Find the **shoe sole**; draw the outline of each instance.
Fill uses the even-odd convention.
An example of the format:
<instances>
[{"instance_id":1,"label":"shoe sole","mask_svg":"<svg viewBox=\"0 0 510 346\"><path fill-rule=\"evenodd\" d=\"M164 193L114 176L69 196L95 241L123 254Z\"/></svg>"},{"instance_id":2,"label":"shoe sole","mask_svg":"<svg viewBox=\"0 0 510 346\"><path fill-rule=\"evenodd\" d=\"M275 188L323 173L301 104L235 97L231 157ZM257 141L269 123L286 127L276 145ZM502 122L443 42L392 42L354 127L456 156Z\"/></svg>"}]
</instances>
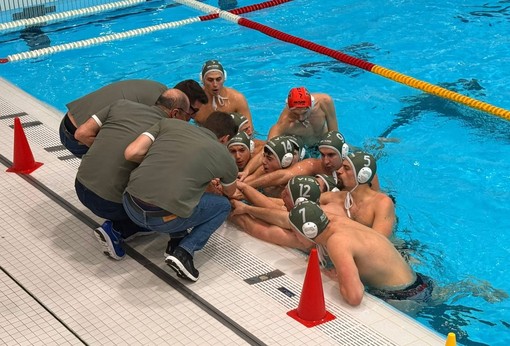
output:
<instances>
[{"instance_id":1,"label":"shoe sole","mask_svg":"<svg viewBox=\"0 0 510 346\"><path fill-rule=\"evenodd\" d=\"M189 273L181 262L176 258L170 255L165 260L166 264L175 271L180 278L186 279L195 282L198 280L198 277L194 277L191 273Z\"/></svg>"},{"instance_id":2,"label":"shoe sole","mask_svg":"<svg viewBox=\"0 0 510 346\"><path fill-rule=\"evenodd\" d=\"M102 228L103 227L100 227L96 229L95 228L94 233L96 238L100 244L103 249L103 253L108 256L116 260L121 260L124 256L121 257L117 255L114 249L113 243L112 243L110 238L107 234Z\"/></svg>"}]
</instances>

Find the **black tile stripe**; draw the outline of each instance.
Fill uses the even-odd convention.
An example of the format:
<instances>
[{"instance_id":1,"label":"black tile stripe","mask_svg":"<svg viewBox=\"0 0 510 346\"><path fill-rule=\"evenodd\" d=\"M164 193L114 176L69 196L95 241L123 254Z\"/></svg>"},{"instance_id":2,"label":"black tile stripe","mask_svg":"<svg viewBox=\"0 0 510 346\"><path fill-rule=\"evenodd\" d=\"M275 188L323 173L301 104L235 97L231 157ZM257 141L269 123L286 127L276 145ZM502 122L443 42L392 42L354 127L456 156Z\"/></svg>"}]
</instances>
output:
<instances>
[{"instance_id":1,"label":"black tile stripe","mask_svg":"<svg viewBox=\"0 0 510 346\"><path fill-rule=\"evenodd\" d=\"M285 275L286 274L279 270L275 270L268 273L261 274L244 280L247 283L251 285L265 281L275 278Z\"/></svg>"},{"instance_id":2,"label":"black tile stripe","mask_svg":"<svg viewBox=\"0 0 510 346\"><path fill-rule=\"evenodd\" d=\"M28 113L24 112L20 112L22 113L16 113L0 116L0 120L6 119L17 118L15 117L20 117L28 115Z\"/></svg>"},{"instance_id":3,"label":"black tile stripe","mask_svg":"<svg viewBox=\"0 0 510 346\"><path fill-rule=\"evenodd\" d=\"M38 121L29 121L31 122L26 122L22 123L22 126L23 128L34 127L42 125L42 122ZM14 128L14 123L13 125L9 125L9 127Z\"/></svg>"},{"instance_id":4,"label":"black tile stripe","mask_svg":"<svg viewBox=\"0 0 510 346\"><path fill-rule=\"evenodd\" d=\"M58 159L64 161L74 159L78 158L77 157L71 154L72 155L58 156Z\"/></svg>"},{"instance_id":5,"label":"black tile stripe","mask_svg":"<svg viewBox=\"0 0 510 346\"><path fill-rule=\"evenodd\" d=\"M52 146L44 148L46 151L51 152L66 150L66 148L62 145L58 145L56 146Z\"/></svg>"}]
</instances>

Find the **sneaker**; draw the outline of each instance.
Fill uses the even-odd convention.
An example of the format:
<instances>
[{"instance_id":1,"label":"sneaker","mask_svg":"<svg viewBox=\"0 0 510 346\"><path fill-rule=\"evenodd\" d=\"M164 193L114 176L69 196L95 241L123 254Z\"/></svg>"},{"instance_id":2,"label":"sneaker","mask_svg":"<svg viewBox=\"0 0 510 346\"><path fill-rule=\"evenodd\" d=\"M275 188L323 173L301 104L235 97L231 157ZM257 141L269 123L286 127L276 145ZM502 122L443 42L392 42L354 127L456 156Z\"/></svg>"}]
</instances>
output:
<instances>
[{"instance_id":1,"label":"sneaker","mask_svg":"<svg viewBox=\"0 0 510 346\"><path fill-rule=\"evenodd\" d=\"M121 245L121 239L119 234L113 229L111 220L106 220L101 227L96 228L94 231L96 237L103 249L103 253L108 256L112 258L117 260L121 260L125 256L125 252Z\"/></svg>"},{"instance_id":2,"label":"sneaker","mask_svg":"<svg viewBox=\"0 0 510 346\"><path fill-rule=\"evenodd\" d=\"M197 269L194 268L193 257L186 251L182 248L177 246L171 255L167 257L165 261L177 274L181 278L190 280L194 282L198 280L199 273Z\"/></svg>"},{"instance_id":3,"label":"sneaker","mask_svg":"<svg viewBox=\"0 0 510 346\"><path fill-rule=\"evenodd\" d=\"M170 238L170 240L168 242L166 249L164 253L165 259L169 256L171 256L173 253L175 249L179 244L182 239L183 238Z\"/></svg>"},{"instance_id":4,"label":"sneaker","mask_svg":"<svg viewBox=\"0 0 510 346\"><path fill-rule=\"evenodd\" d=\"M186 230L182 232L178 232L177 234L173 234L173 239L171 235L164 253L165 258L171 255L175 249L179 244L183 237L188 234L192 231L194 227L191 227L186 229Z\"/></svg>"},{"instance_id":5,"label":"sneaker","mask_svg":"<svg viewBox=\"0 0 510 346\"><path fill-rule=\"evenodd\" d=\"M142 236L146 236L151 235L157 233L156 231L152 231L148 230L146 231L140 231L130 235L127 237L123 237L125 236L121 235L122 240L126 242L128 242L138 237Z\"/></svg>"}]
</instances>

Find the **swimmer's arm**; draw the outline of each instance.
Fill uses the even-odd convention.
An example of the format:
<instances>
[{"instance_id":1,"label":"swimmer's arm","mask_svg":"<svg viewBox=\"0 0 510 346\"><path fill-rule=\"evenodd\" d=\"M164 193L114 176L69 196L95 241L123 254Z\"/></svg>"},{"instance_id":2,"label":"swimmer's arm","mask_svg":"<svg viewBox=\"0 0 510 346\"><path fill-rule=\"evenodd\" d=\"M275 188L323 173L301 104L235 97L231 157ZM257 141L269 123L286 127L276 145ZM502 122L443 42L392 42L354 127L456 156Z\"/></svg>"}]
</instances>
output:
<instances>
[{"instance_id":1,"label":"swimmer's arm","mask_svg":"<svg viewBox=\"0 0 510 346\"><path fill-rule=\"evenodd\" d=\"M287 182L295 176L300 175L314 175L316 170L316 163L321 161L316 159L310 158L312 159L306 159L294 164L290 168L276 170L276 171L264 174L257 178L253 180L246 182L251 186L255 188L273 186L277 186L287 184Z\"/></svg>"},{"instance_id":2,"label":"swimmer's arm","mask_svg":"<svg viewBox=\"0 0 510 346\"><path fill-rule=\"evenodd\" d=\"M228 197L232 197L235 193L237 190L237 184L235 180L232 184L226 185L225 186L222 182L223 194Z\"/></svg>"},{"instance_id":3,"label":"swimmer's arm","mask_svg":"<svg viewBox=\"0 0 510 346\"><path fill-rule=\"evenodd\" d=\"M282 198L272 197L268 197L272 202L273 204L274 205L270 207L279 208L283 210L287 210L286 209L284 202Z\"/></svg>"},{"instance_id":4,"label":"swimmer's arm","mask_svg":"<svg viewBox=\"0 0 510 346\"><path fill-rule=\"evenodd\" d=\"M252 128L253 130L254 128L251 113L249 108L248 103L244 95L239 92L238 93L238 98L237 96L238 102L238 106L236 111L241 114L245 116L249 121Z\"/></svg>"},{"instance_id":5,"label":"swimmer's arm","mask_svg":"<svg viewBox=\"0 0 510 346\"><path fill-rule=\"evenodd\" d=\"M328 131L338 131L338 124L337 119L336 112L333 100L329 95L324 94L325 96L324 102L324 106L323 110L326 116L326 121L328 129Z\"/></svg>"},{"instance_id":6,"label":"swimmer's arm","mask_svg":"<svg viewBox=\"0 0 510 346\"><path fill-rule=\"evenodd\" d=\"M284 129L283 126L281 126L279 122L275 124L270 128L267 138L268 140L272 138L283 134Z\"/></svg>"},{"instance_id":7,"label":"swimmer's arm","mask_svg":"<svg viewBox=\"0 0 510 346\"><path fill-rule=\"evenodd\" d=\"M251 186L247 184L242 182L238 182L237 187L243 194L246 200L247 200L252 204L259 207L270 208L280 207L282 204L278 205L269 198Z\"/></svg>"},{"instance_id":8,"label":"swimmer's arm","mask_svg":"<svg viewBox=\"0 0 510 346\"><path fill-rule=\"evenodd\" d=\"M395 223L396 218L394 205L390 197L385 198L376 206L377 210L376 209L374 220L371 228L377 232L389 238L392 235Z\"/></svg>"},{"instance_id":9,"label":"swimmer's arm","mask_svg":"<svg viewBox=\"0 0 510 346\"><path fill-rule=\"evenodd\" d=\"M285 130L285 126L284 121L283 119L287 118L287 115L286 115L289 111L287 107L285 107L281 113L277 122L270 128L267 139L269 140L270 139L276 136L283 135Z\"/></svg>"},{"instance_id":10,"label":"swimmer's arm","mask_svg":"<svg viewBox=\"0 0 510 346\"><path fill-rule=\"evenodd\" d=\"M126 160L141 163L143 159L148 151L154 140L154 137L145 131L126 147L124 154Z\"/></svg>"},{"instance_id":11,"label":"swimmer's arm","mask_svg":"<svg viewBox=\"0 0 510 346\"><path fill-rule=\"evenodd\" d=\"M358 306L362 300L364 292L364 285L361 281L357 267L352 255L343 251L336 251L331 249L335 247L328 243L328 252L337 272L340 294L349 305L354 306Z\"/></svg>"},{"instance_id":12,"label":"swimmer's arm","mask_svg":"<svg viewBox=\"0 0 510 346\"><path fill-rule=\"evenodd\" d=\"M99 131L102 124L98 124L98 120L92 117L84 123L78 127L74 135L75 139L89 147L91 146L94 141L96 136Z\"/></svg>"},{"instance_id":13,"label":"swimmer's arm","mask_svg":"<svg viewBox=\"0 0 510 346\"><path fill-rule=\"evenodd\" d=\"M271 208L265 208L254 206L250 206L248 205L244 208L246 213L256 218L264 221L269 224L278 226L285 229L290 229L291 227L288 216L289 214L286 210Z\"/></svg>"},{"instance_id":14,"label":"swimmer's arm","mask_svg":"<svg viewBox=\"0 0 510 346\"><path fill-rule=\"evenodd\" d=\"M240 180L243 181L250 175L255 172L257 168L261 166L262 162L263 151L262 150L255 154L254 154L245 167L241 173Z\"/></svg>"},{"instance_id":15,"label":"swimmer's arm","mask_svg":"<svg viewBox=\"0 0 510 346\"><path fill-rule=\"evenodd\" d=\"M264 188L270 186L276 186L286 184L293 176L292 172L288 169L279 169L279 170L261 175L253 180L246 182L251 186L255 188Z\"/></svg>"},{"instance_id":16,"label":"swimmer's arm","mask_svg":"<svg viewBox=\"0 0 510 346\"><path fill-rule=\"evenodd\" d=\"M234 218L233 222L250 235L261 240L274 244L293 248L297 248L306 251L313 245L309 240L303 242L296 236L295 232L273 225L271 225L261 220L253 218L247 215L239 215Z\"/></svg>"}]
</instances>

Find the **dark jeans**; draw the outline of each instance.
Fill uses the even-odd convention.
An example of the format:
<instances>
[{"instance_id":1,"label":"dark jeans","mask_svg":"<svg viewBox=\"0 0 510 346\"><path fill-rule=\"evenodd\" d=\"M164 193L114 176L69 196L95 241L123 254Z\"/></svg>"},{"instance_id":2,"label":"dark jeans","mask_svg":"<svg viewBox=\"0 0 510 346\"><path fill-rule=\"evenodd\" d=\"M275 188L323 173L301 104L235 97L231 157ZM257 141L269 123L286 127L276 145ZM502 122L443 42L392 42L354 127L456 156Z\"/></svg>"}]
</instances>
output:
<instances>
[{"instance_id":1,"label":"dark jeans","mask_svg":"<svg viewBox=\"0 0 510 346\"><path fill-rule=\"evenodd\" d=\"M136 233L147 231L147 229L141 228L132 221L126 213L123 204L105 200L87 188L76 179L75 182L75 189L78 197L82 204L92 211L95 215L112 221L112 225L114 230L120 233L122 238L125 239Z\"/></svg>"},{"instance_id":2,"label":"dark jeans","mask_svg":"<svg viewBox=\"0 0 510 346\"><path fill-rule=\"evenodd\" d=\"M66 113L62 120L59 128L59 132L61 143L74 155L79 158L86 154L89 148L75 139L74 134L76 130L75 126L71 122L68 117Z\"/></svg>"},{"instance_id":3,"label":"dark jeans","mask_svg":"<svg viewBox=\"0 0 510 346\"><path fill-rule=\"evenodd\" d=\"M172 237L183 237L178 245L192 255L197 251L203 248L210 237L222 224L230 213L231 207L229 200L225 196L220 196L210 193L204 193L201 198L199 203L193 211L192 215L188 218L175 217L170 221L159 215L155 215L151 212L145 210L135 203L128 193L124 193L123 201L126 211L133 221L140 226L152 231L167 233ZM193 227L189 234L183 230Z\"/></svg>"}]
</instances>

